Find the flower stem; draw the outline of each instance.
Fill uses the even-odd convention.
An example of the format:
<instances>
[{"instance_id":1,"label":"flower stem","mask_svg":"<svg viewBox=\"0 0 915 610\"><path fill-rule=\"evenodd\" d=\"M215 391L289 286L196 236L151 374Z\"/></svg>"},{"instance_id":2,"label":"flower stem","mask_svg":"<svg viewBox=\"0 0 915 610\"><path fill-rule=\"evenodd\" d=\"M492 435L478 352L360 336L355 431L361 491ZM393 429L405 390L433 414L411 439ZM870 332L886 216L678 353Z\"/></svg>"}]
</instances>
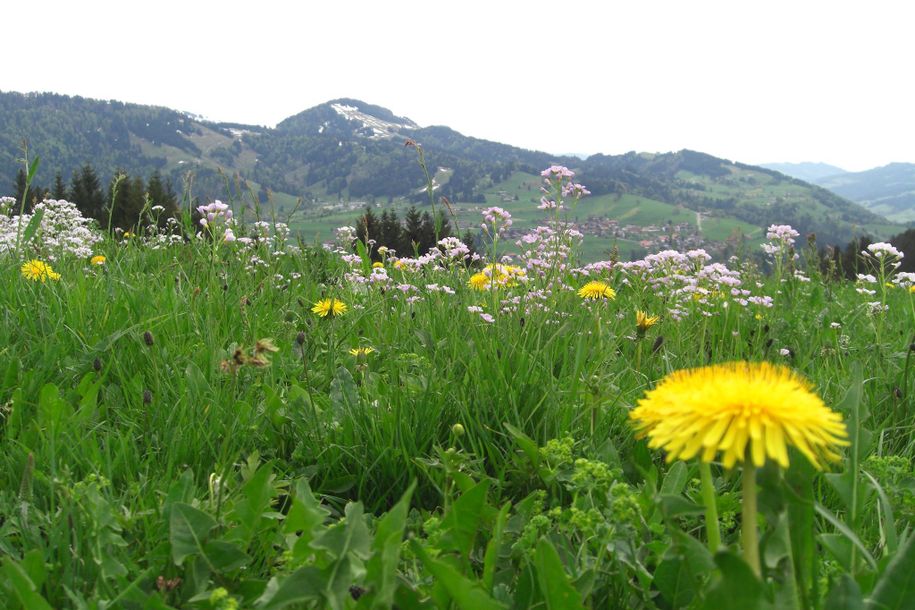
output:
<instances>
[{"instance_id":1,"label":"flower stem","mask_svg":"<svg viewBox=\"0 0 915 610\"><path fill-rule=\"evenodd\" d=\"M711 475L710 464L700 460L699 463L702 496L705 507L705 519L709 550L713 553L717 551L721 543L721 539L717 508L715 491Z\"/></svg>"},{"instance_id":2,"label":"flower stem","mask_svg":"<svg viewBox=\"0 0 915 610\"><path fill-rule=\"evenodd\" d=\"M759 558L759 549L757 525L757 501L756 478L756 469L749 460L744 463L743 474L742 525L741 536L742 540L744 559L751 568L757 578L761 578L761 570Z\"/></svg>"}]
</instances>

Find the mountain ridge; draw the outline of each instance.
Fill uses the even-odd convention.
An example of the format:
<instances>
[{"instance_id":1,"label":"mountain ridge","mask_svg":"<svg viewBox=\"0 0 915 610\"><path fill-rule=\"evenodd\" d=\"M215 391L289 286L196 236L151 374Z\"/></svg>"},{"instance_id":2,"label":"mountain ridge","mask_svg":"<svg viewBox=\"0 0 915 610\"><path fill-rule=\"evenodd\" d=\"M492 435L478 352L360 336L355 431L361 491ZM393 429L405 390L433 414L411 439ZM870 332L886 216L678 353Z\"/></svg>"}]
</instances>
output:
<instances>
[{"instance_id":1,"label":"mountain ridge","mask_svg":"<svg viewBox=\"0 0 915 610\"><path fill-rule=\"evenodd\" d=\"M595 196L642 197L713 216L728 217L763 228L767 223L787 223L837 243L861 233L886 233L892 224L867 210L821 188L768 169L732 162L689 149L668 153L593 154L584 159L546 153L466 136L444 125L422 126L385 108L351 98L337 98L286 118L274 128L236 123L199 121L188 114L166 108L49 94L0 93L0 123L7 126L0 134L0 176L10 180L20 166L19 141L29 138L32 151L42 157L39 182L48 185L57 171L66 177L88 160L109 176L116 169L140 174L159 171L176 182L193 169L196 196L216 198L233 174L251 183L264 201L272 191L290 201L302 196L307 210L322 201L364 200L368 203L408 198L422 204L425 179L414 150L402 144L408 139L421 143L430 173L442 169L437 193L455 201L483 203L490 191L519 171L532 175L556 162L573 168Z\"/></svg>"}]
</instances>

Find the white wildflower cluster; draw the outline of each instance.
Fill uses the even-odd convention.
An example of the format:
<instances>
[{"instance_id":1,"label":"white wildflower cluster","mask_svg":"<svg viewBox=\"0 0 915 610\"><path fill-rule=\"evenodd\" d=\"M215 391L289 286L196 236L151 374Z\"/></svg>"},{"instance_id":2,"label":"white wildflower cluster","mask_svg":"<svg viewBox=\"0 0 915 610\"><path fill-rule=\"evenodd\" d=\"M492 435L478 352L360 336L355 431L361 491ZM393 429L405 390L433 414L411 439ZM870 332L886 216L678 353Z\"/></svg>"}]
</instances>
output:
<instances>
[{"instance_id":1,"label":"white wildflower cluster","mask_svg":"<svg viewBox=\"0 0 915 610\"><path fill-rule=\"evenodd\" d=\"M0 210L5 211L0 216L0 252L12 252L16 247L17 234L20 238L35 214L41 214L40 223L28 243L21 243L20 247L31 255L51 261L56 261L65 256L85 258L92 256L92 247L102 239L101 234L90 225L91 221L83 217L76 205L65 200L46 199L35 205L32 214L19 215L10 215L15 200L6 196L0 200Z\"/></svg>"}]
</instances>

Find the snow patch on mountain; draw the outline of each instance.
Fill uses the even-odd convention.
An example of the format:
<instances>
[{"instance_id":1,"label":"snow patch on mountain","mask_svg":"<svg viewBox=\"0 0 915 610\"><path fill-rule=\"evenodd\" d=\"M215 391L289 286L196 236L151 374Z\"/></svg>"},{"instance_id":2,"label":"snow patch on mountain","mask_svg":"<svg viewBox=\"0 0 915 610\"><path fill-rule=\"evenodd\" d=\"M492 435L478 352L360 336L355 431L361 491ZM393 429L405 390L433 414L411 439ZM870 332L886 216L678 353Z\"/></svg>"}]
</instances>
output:
<instances>
[{"instance_id":1,"label":"snow patch on mountain","mask_svg":"<svg viewBox=\"0 0 915 610\"><path fill-rule=\"evenodd\" d=\"M330 107L340 115L348 120L361 122L363 127L372 131L372 135L368 136L372 140L390 139L399 134L400 130L411 130L417 127L414 125L395 123L383 120L363 112L356 107L339 103L333 103Z\"/></svg>"}]
</instances>

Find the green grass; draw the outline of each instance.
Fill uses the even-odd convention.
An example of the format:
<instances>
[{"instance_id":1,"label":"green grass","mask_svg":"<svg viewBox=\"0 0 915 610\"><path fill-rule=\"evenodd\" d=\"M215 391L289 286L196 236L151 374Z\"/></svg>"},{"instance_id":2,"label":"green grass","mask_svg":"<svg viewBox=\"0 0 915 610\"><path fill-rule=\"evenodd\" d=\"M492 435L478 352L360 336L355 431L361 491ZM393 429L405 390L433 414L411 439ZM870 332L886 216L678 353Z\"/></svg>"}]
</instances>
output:
<instances>
[{"instance_id":1,"label":"green grass","mask_svg":"<svg viewBox=\"0 0 915 610\"><path fill-rule=\"evenodd\" d=\"M80 607L219 608L219 587L248 607L280 607L280 586L297 607L358 607L351 585L382 606L423 607L501 607L499 600L528 608L560 590L589 607L671 607L674 600L713 604L740 582L739 555L740 478L737 472L713 467L724 544L733 551L714 558L706 548L695 462L669 464L632 434L628 411L671 370L742 359L783 362L810 379L823 399L849 422L857 445L832 467L844 483L815 474L794 451L790 470L760 469L761 524L766 557L779 556L767 569L767 589L783 596L787 557L798 563L799 588L822 603L841 575L857 576L865 595L884 600L874 582L912 559L897 537L913 525L912 360L913 294L899 288L887 290L888 313L874 316L853 285L817 276L809 284L763 276L749 263L742 267L743 287L775 299L775 308L742 307L718 289L707 302L682 301L683 321L670 312L678 297L658 285L613 271L602 277L618 291L614 301L583 303L574 291L586 280L567 274L540 306L523 307L542 280L482 293L467 287L470 272L457 266L414 274L387 267L395 282L417 286L409 293L343 281L345 266L336 255L314 248L278 255L264 243L255 250L203 241L157 249L132 240L103 242L104 267L66 258L53 264L61 280L34 283L19 276L19 260L3 258L0 389L0 594L9 608ZM651 223L681 212L641 198L596 198L579 204ZM322 297L340 299L350 307L344 316L321 320L310 309ZM637 308L662 317L639 339L634 321ZM529 201L516 203L518 222L535 222ZM692 584L685 594L664 579L671 570ZM495 316L491 325L467 308L474 306ZM709 231L725 232L730 225L709 219ZM353 357L350 348L374 347L369 356ZM859 486L850 506L844 499L850 485ZM433 290L432 284L451 286L454 295ZM255 348L268 337L276 352ZM607 245L584 242L596 254ZM582 592L572 584L593 578Z\"/></svg>"}]
</instances>

